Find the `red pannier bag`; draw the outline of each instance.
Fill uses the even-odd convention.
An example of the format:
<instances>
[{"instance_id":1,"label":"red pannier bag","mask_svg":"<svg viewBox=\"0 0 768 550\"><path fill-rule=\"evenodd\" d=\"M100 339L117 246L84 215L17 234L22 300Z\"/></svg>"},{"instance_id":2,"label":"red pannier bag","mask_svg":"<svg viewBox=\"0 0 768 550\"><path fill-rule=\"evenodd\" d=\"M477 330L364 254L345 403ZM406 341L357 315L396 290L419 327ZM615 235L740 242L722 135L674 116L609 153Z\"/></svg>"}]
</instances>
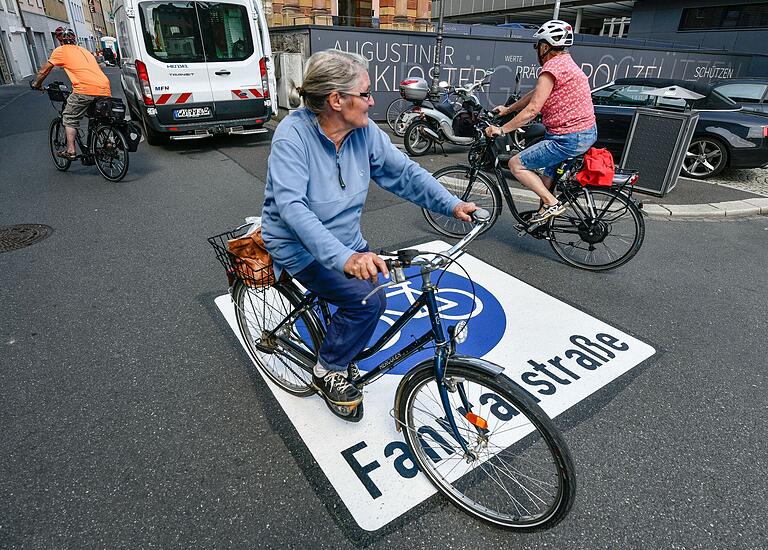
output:
<instances>
[{"instance_id":1,"label":"red pannier bag","mask_svg":"<svg viewBox=\"0 0 768 550\"><path fill-rule=\"evenodd\" d=\"M606 149L593 147L586 152L582 168L575 176L576 180L583 186L591 185L594 186L611 186L615 173L615 167L613 158L610 152Z\"/></svg>"}]
</instances>

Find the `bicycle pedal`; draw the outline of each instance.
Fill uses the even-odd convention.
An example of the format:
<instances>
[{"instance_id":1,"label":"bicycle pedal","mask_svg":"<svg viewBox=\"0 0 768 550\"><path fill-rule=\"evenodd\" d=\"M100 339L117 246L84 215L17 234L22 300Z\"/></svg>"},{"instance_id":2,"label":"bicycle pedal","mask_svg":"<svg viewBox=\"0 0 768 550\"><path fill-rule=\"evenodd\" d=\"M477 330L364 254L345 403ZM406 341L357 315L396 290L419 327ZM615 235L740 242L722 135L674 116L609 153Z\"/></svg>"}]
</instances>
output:
<instances>
[{"instance_id":1,"label":"bicycle pedal","mask_svg":"<svg viewBox=\"0 0 768 550\"><path fill-rule=\"evenodd\" d=\"M359 422L362 418L364 414L364 408L363 401L353 406L339 406L333 404L326 399L323 400L334 415L348 422Z\"/></svg>"}]
</instances>

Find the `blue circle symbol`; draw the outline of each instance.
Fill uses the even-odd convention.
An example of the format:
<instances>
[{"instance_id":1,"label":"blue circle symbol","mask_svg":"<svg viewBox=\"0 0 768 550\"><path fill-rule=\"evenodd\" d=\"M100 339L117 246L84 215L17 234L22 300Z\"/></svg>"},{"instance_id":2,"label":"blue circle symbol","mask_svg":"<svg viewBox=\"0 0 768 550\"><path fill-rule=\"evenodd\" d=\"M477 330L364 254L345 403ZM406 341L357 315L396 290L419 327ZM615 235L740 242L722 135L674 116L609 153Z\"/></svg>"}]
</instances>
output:
<instances>
[{"instance_id":1,"label":"blue circle symbol","mask_svg":"<svg viewBox=\"0 0 768 550\"><path fill-rule=\"evenodd\" d=\"M493 294L474 281L474 297L472 284L466 277L445 271L442 275L436 297L439 312L444 330L463 319L468 319L468 339L457 347L458 354L481 357L495 347L502 339L506 326L506 316L503 308ZM417 269L407 270L409 276L418 275L403 283L386 289L387 307L379 322L370 344L375 343L421 294L421 282ZM379 352L359 364L361 370L370 370L431 329L431 323L426 308L422 308ZM395 366L388 374L404 374L417 363L434 355L434 350L429 346ZM432 277L434 282L440 274L436 274Z\"/></svg>"}]
</instances>

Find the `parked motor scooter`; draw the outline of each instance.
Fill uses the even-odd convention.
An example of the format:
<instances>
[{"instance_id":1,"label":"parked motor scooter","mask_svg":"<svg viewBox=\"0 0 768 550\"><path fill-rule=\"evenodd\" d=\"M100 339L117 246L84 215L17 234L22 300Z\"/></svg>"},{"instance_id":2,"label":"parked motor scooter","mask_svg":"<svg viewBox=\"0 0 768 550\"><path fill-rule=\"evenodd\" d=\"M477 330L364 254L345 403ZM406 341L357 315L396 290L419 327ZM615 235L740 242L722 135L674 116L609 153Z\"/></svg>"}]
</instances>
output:
<instances>
[{"instance_id":1,"label":"parked motor scooter","mask_svg":"<svg viewBox=\"0 0 768 550\"><path fill-rule=\"evenodd\" d=\"M476 138L475 136L467 137L459 136L454 133L452 123L454 118L459 112L450 104L424 101L419 108L413 108L408 114L408 125L404 135L404 144L406 150L411 157L425 155L431 147L446 142L467 146L471 145ZM439 88L449 94L453 94L459 98L463 104L469 102L474 105L481 106L475 92L488 84L494 69L488 69L483 79L461 87L451 87L444 81L439 83ZM425 98L428 90L424 90Z\"/></svg>"},{"instance_id":2,"label":"parked motor scooter","mask_svg":"<svg viewBox=\"0 0 768 550\"><path fill-rule=\"evenodd\" d=\"M510 157L529 146L542 140L546 130L539 115L533 120L524 126L516 129L508 134L507 147L505 148ZM515 78L515 88L504 104L506 106L512 105L521 98L519 90L520 86L520 73L518 72ZM512 112L499 118L498 123L501 126L514 118L519 112ZM500 155L500 160L505 161L503 151Z\"/></svg>"}]
</instances>

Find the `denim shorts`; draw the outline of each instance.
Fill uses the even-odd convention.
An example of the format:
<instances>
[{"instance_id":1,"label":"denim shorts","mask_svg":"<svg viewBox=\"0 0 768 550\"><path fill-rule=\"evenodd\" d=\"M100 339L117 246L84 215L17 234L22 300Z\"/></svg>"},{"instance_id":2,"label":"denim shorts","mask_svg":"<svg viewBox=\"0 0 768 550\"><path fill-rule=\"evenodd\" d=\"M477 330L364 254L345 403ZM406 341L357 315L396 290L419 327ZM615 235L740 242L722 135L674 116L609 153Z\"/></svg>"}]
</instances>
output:
<instances>
[{"instance_id":1,"label":"denim shorts","mask_svg":"<svg viewBox=\"0 0 768 550\"><path fill-rule=\"evenodd\" d=\"M559 163L569 158L585 153L597 140L597 130L594 126L588 130L567 134L553 134L546 132L543 140L523 150L519 155L522 165L528 170L544 169L544 175L554 178L555 169Z\"/></svg>"}]
</instances>

